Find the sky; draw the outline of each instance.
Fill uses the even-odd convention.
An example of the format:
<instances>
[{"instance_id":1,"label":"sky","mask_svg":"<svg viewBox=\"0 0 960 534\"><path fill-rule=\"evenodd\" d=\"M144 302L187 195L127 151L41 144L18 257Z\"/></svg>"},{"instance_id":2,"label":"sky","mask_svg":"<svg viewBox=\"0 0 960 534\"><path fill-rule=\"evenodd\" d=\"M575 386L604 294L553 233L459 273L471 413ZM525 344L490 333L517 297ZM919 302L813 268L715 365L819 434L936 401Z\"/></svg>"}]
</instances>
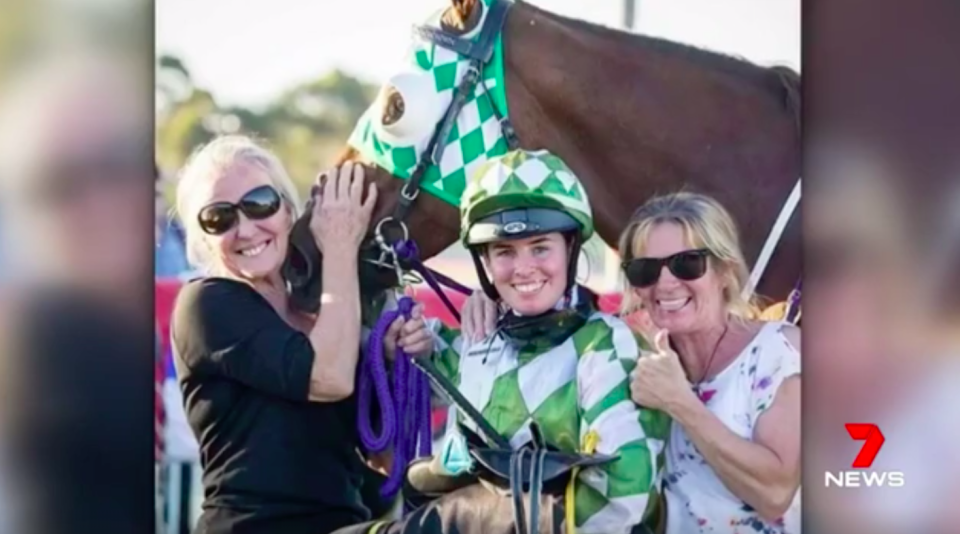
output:
<instances>
[{"instance_id":1,"label":"sky","mask_svg":"<svg viewBox=\"0 0 960 534\"><path fill-rule=\"evenodd\" d=\"M221 105L260 106L290 86L315 78L335 67L378 84L390 75L407 48L411 26L448 3L443 0L156 0L156 52L174 54L182 58L198 84L211 90ZM801 0L636 0L636 14L633 31L737 55L761 64L784 64L800 70ZM623 0L527 0L543 9L613 27L622 28Z\"/></svg>"}]
</instances>

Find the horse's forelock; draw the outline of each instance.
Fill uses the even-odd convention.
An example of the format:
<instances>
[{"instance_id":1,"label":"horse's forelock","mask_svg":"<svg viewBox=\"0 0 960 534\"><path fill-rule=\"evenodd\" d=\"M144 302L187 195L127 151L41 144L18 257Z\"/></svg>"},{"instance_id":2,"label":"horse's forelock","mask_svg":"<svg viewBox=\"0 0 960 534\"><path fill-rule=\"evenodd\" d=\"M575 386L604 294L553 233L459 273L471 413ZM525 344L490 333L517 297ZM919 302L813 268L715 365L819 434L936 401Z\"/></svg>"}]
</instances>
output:
<instances>
[{"instance_id":1,"label":"horse's forelock","mask_svg":"<svg viewBox=\"0 0 960 534\"><path fill-rule=\"evenodd\" d=\"M337 155L334 159L333 166L338 167L349 161L352 162L357 162L361 161L361 156L358 150L352 146L346 145Z\"/></svg>"},{"instance_id":2,"label":"horse's forelock","mask_svg":"<svg viewBox=\"0 0 960 534\"><path fill-rule=\"evenodd\" d=\"M474 28L479 21L478 12L478 8L479 0L451 0L451 9L446 10L442 18L442 23L447 31L454 31L458 33L468 32Z\"/></svg>"},{"instance_id":3,"label":"horse's forelock","mask_svg":"<svg viewBox=\"0 0 960 534\"><path fill-rule=\"evenodd\" d=\"M478 0L451 0L451 4L457 13L462 17L462 21L465 22L473 12L476 7Z\"/></svg>"}]
</instances>

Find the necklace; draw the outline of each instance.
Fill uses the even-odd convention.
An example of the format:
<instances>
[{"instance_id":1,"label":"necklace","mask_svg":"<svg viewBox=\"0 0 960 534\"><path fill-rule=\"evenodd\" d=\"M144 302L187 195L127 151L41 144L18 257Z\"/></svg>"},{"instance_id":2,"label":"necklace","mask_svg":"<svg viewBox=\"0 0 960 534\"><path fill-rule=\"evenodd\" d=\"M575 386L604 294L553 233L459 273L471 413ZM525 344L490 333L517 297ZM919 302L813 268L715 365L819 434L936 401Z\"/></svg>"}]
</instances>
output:
<instances>
[{"instance_id":1,"label":"necklace","mask_svg":"<svg viewBox=\"0 0 960 534\"><path fill-rule=\"evenodd\" d=\"M723 331L710 355L704 368L703 374L693 387L695 391L699 391L700 386L709 373L712 362L719 348L729 329L729 322L726 322Z\"/></svg>"}]
</instances>

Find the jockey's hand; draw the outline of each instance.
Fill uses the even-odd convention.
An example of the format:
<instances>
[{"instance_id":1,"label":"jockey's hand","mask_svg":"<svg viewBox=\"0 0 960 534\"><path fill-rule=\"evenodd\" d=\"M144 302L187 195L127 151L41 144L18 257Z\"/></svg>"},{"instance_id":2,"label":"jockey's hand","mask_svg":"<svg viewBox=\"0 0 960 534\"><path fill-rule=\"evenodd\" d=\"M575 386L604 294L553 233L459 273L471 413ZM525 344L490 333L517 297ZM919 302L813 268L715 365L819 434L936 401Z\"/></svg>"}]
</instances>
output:
<instances>
[{"instance_id":1,"label":"jockey's hand","mask_svg":"<svg viewBox=\"0 0 960 534\"><path fill-rule=\"evenodd\" d=\"M481 290L476 290L467 298L461 311L461 332L465 340L478 341L484 339L495 331L498 310L495 302L490 299Z\"/></svg>"},{"instance_id":2,"label":"jockey's hand","mask_svg":"<svg viewBox=\"0 0 960 534\"><path fill-rule=\"evenodd\" d=\"M423 317L423 304L417 304L411 312L411 320L406 320L402 317L398 317L390 326L384 336L384 347L387 358L391 360L395 359L397 347L402 348L409 356L420 357L431 355L434 349L434 343L432 335Z\"/></svg>"},{"instance_id":3,"label":"jockey's hand","mask_svg":"<svg viewBox=\"0 0 960 534\"><path fill-rule=\"evenodd\" d=\"M678 355L669 345L667 330L661 329L654 335L646 338L653 339L654 353L641 355L634 370L631 374L631 398L636 404L649 408L661 410L671 415L671 409L695 397L686 376Z\"/></svg>"}]
</instances>

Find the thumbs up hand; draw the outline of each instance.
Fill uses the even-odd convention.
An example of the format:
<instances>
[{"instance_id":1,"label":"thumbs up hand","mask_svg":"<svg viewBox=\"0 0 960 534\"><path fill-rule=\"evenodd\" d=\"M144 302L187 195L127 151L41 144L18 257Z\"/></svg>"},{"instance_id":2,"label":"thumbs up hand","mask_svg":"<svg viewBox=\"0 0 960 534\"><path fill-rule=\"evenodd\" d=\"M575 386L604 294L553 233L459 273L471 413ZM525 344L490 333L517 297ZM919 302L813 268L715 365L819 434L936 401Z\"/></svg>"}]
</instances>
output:
<instances>
[{"instance_id":1,"label":"thumbs up hand","mask_svg":"<svg viewBox=\"0 0 960 534\"><path fill-rule=\"evenodd\" d=\"M670 409L689 399L693 393L677 353L669 346L667 330L661 329L651 336L647 334L646 339L652 339L654 352L641 355L631 376L631 392L633 401L639 405L649 408L661 410L670 413Z\"/></svg>"}]
</instances>

